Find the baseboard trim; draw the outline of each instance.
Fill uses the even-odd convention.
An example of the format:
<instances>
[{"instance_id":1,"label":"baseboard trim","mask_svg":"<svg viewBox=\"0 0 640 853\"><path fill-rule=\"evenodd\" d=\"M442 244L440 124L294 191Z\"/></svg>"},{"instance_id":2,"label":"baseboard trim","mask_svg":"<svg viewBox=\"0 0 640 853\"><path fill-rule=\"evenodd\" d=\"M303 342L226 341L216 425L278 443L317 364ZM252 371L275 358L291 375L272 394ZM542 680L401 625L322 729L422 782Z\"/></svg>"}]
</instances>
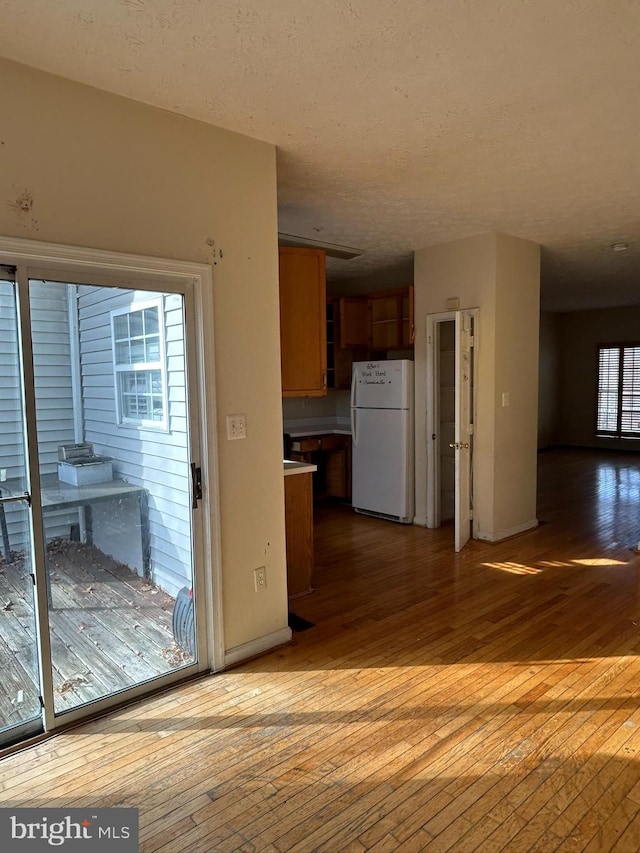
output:
<instances>
[{"instance_id":1,"label":"baseboard trim","mask_svg":"<svg viewBox=\"0 0 640 853\"><path fill-rule=\"evenodd\" d=\"M492 542L497 542L535 528L539 525L538 519L533 519L511 528L493 533L478 531L477 538L481 540Z\"/></svg>"},{"instance_id":2,"label":"baseboard trim","mask_svg":"<svg viewBox=\"0 0 640 853\"><path fill-rule=\"evenodd\" d=\"M291 641L292 637L292 633L291 628L287 627L280 630L235 647L230 649L225 652L225 667L233 666L241 662L265 653L279 646L285 645Z\"/></svg>"}]
</instances>

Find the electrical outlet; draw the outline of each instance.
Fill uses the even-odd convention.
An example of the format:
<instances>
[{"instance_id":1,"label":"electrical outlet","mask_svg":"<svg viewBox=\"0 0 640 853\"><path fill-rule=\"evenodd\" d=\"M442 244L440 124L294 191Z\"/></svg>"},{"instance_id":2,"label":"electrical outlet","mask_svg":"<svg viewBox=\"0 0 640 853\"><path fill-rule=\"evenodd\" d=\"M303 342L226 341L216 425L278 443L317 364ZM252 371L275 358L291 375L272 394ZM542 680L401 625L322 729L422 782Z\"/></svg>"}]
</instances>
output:
<instances>
[{"instance_id":1,"label":"electrical outlet","mask_svg":"<svg viewBox=\"0 0 640 853\"><path fill-rule=\"evenodd\" d=\"M242 439L246 438L246 414L235 414L233 415L227 415L227 436L228 440Z\"/></svg>"},{"instance_id":2,"label":"electrical outlet","mask_svg":"<svg viewBox=\"0 0 640 853\"><path fill-rule=\"evenodd\" d=\"M262 566L254 570L254 582L256 593L266 589L267 584L266 573L266 567Z\"/></svg>"}]
</instances>

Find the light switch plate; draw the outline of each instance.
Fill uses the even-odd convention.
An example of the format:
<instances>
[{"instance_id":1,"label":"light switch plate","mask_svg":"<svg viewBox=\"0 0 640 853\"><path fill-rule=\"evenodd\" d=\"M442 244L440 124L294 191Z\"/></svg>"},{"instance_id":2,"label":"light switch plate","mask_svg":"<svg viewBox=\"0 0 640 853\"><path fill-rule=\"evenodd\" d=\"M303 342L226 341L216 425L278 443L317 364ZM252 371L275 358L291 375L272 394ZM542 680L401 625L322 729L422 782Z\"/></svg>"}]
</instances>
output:
<instances>
[{"instance_id":1,"label":"light switch plate","mask_svg":"<svg viewBox=\"0 0 640 853\"><path fill-rule=\"evenodd\" d=\"M234 414L232 415L227 415L227 436L228 440L242 439L246 438L246 414Z\"/></svg>"}]
</instances>

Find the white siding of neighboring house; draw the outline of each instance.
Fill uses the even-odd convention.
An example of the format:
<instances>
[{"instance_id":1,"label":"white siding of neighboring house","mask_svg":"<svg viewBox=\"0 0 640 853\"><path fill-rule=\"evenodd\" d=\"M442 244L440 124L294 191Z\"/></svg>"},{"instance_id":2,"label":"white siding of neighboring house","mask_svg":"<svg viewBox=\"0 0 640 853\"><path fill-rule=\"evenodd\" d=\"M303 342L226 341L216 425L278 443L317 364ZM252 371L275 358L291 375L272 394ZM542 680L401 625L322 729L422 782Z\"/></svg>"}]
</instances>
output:
<instances>
[{"instance_id":1,"label":"white siding of neighboring house","mask_svg":"<svg viewBox=\"0 0 640 853\"><path fill-rule=\"evenodd\" d=\"M22 413L17 341L15 300L12 283L0 281L0 384L2 404L0 408L0 444L1 450L0 467L6 470L8 479L24 476L24 456L22 430ZM25 511L21 504L14 505L8 504L5 509L9 532L10 543L13 550L20 550L24 545L24 529Z\"/></svg>"},{"instance_id":2,"label":"white siding of neighboring house","mask_svg":"<svg viewBox=\"0 0 640 853\"><path fill-rule=\"evenodd\" d=\"M110 311L136 303L146 302L161 295L117 289L80 286L78 299L80 340L80 354L85 425L85 440L93 442L95 451L113 458L114 476L148 489L150 522L152 579L173 596L184 585L191 586L191 520L189 454L188 448L182 298L177 295L164 295L164 309L168 398L168 431L117 424ZM137 506L134 498L114 506L114 502L94 506L94 542L98 548L141 572L142 564Z\"/></svg>"},{"instance_id":3,"label":"white siding of neighboring house","mask_svg":"<svg viewBox=\"0 0 640 853\"><path fill-rule=\"evenodd\" d=\"M41 473L54 473L57 469L58 444L74 442L74 427L68 313L67 284L32 282L30 286L30 301L35 380L38 448ZM3 282L0 286L0 386L2 390L2 404L0 408L1 452L0 468L7 468L7 478L23 477L25 469L19 362L18 358L15 302L8 285ZM26 547L26 515L23 505L6 505L5 509L12 550L20 551ZM71 525L78 523L78 510L49 513L45 516L46 539L69 536Z\"/></svg>"}]
</instances>

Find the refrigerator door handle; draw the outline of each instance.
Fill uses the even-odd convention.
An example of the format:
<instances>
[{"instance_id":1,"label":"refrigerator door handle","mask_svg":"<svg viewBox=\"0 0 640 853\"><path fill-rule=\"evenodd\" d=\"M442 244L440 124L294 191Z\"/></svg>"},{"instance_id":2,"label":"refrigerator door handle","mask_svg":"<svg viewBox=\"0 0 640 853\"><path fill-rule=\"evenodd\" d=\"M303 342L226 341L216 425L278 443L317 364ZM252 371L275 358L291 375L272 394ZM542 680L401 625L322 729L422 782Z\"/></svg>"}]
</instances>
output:
<instances>
[{"instance_id":1,"label":"refrigerator door handle","mask_svg":"<svg viewBox=\"0 0 640 853\"><path fill-rule=\"evenodd\" d=\"M352 369L352 376L350 400L350 407L352 442L355 446L357 442L355 404L356 386L357 368Z\"/></svg>"}]
</instances>

